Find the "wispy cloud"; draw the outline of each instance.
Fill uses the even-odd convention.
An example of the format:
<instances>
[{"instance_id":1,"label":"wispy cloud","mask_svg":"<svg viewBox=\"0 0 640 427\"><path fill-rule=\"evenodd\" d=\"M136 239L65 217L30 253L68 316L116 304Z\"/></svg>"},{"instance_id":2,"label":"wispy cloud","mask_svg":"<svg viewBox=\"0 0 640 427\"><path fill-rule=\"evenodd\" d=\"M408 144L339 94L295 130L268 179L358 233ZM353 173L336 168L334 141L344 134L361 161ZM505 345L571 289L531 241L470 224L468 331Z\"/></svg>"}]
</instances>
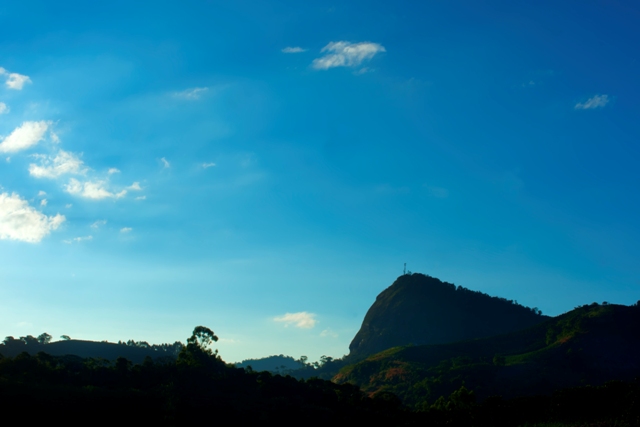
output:
<instances>
[{"instance_id":1,"label":"wispy cloud","mask_svg":"<svg viewBox=\"0 0 640 427\"><path fill-rule=\"evenodd\" d=\"M0 114L6 114L10 112L10 109L4 102L0 102Z\"/></svg>"},{"instance_id":2,"label":"wispy cloud","mask_svg":"<svg viewBox=\"0 0 640 427\"><path fill-rule=\"evenodd\" d=\"M274 321L284 323L286 327L293 325L298 328L309 329L314 327L317 322L315 318L316 316L315 314L306 312L298 312L296 313L287 313L281 316L278 316L273 319Z\"/></svg>"},{"instance_id":3,"label":"wispy cloud","mask_svg":"<svg viewBox=\"0 0 640 427\"><path fill-rule=\"evenodd\" d=\"M288 54L295 53L302 53L307 51L308 50L301 47L286 47L282 49L281 52L286 53L290 53Z\"/></svg>"},{"instance_id":4,"label":"wispy cloud","mask_svg":"<svg viewBox=\"0 0 640 427\"><path fill-rule=\"evenodd\" d=\"M604 94L605 95L596 95L591 98L589 98L586 102L582 103L577 103L574 108L577 109L583 109L581 110L601 108L605 106L609 103L609 99L608 95Z\"/></svg>"},{"instance_id":5,"label":"wispy cloud","mask_svg":"<svg viewBox=\"0 0 640 427\"><path fill-rule=\"evenodd\" d=\"M27 201L23 199L16 193L2 193L0 196L0 239L5 239L22 241L31 243L35 243L39 242L53 230L57 229L65 220L64 216L59 214L52 216L46 216L29 205Z\"/></svg>"},{"instance_id":6,"label":"wispy cloud","mask_svg":"<svg viewBox=\"0 0 640 427\"><path fill-rule=\"evenodd\" d=\"M120 232L123 233L128 233L132 231L132 228L130 227L124 227L120 229Z\"/></svg>"},{"instance_id":7,"label":"wispy cloud","mask_svg":"<svg viewBox=\"0 0 640 427\"><path fill-rule=\"evenodd\" d=\"M136 191L141 191L142 189L139 182L134 182L134 183L126 188L127 190Z\"/></svg>"},{"instance_id":8,"label":"wispy cloud","mask_svg":"<svg viewBox=\"0 0 640 427\"><path fill-rule=\"evenodd\" d=\"M87 235L89 236L77 237L71 239L63 240L64 243L70 244L75 243L79 243L83 241L88 241L93 239L93 236L91 235Z\"/></svg>"},{"instance_id":9,"label":"wispy cloud","mask_svg":"<svg viewBox=\"0 0 640 427\"><path fill-rule=\"evenodd\" d=\"M105 220L98 220L91 224L90 228L97 229L102 226L106 225L107 221Z\"/></svg>"},{"instance_id":10,"label":"wispy cloud","mask_svg":"<svg viewBox=\"0 0 640 427\"><path fill-rule=\"evenodd\" d=\"M120 173L120 170L116 168L110 168L107 173L110 175L118 173Z\"/></svg>"},{"instance_id":11,"label":"wispy cloud","mask_svg":"<svg viewBox=\"0 0 640 427\"><path fill-rule=\"evenodd\" d=\"M201 166L205 169L212 167L215 167L216 165L215 163L211 162L209 163L203 163Z\"/></svg>"},{"instance_id":12,"label":"wispy cloud","mask_svg":"<svg viewBox=\"0 0 640 427\"><path fill-rule=\"evenodd\" d=\"M47 206L48 202L47 199L42 199L40 203L40 206Z\"/></svg>"},{"instance_id":13,"label":"wispy cloud","mask_svg":"<svg viewBox=\"0 0 640 427\"><path fill-rule=\"evenodd\" d=\"M27 83L32 83L29 77L25 75L17 74L19 73L10 73L6 70L0 66L0 75L7 75L6 85L9 89L18 90L22 90L23 86Z\"/></svg>"},{"instance_id":14,"label":"wispy cloud","mask_svg":"<svg viewBox=\"0 0 640 427\"><path fill-rule=\"evenodd\" d=\"M160 160L164 168L170 168L170 162L165 159L167 158L163 157Z\"/></svg>"},{"instance_id":15,"label":"wispy cloud","mask_svg":"<svg viewBox=\"0 0 640 427\"><path fill-rule=\"evenodd\" d=\"M38 192L38 196L41 197L46 196L47 193L46 192L41 190L41 191Z\"/></svg>"},{"instance_id":16,"label":"wispy cloud","mask_svg":"<svg viewBox=\"0 0 640 427\"><path fill-rule=\"evenodd\" d=\"M353 72L354 75L360 75L373 71L368 67L364 67L358 70Z\"/></svg>"},{"instance_id":17,"label":"wispy cloud","mask_svg":"<svg viewBox=\"0 0 640 427\"><path fill-rule=\"evenodd\" d=\"M320 334L321 337L326 337L337 338L338 336L339 335L330 329L324 329Z\"/></svg>"},{"instance_id":18,"label":"wispy cloud","mask_svg":"<svg viewBox=\"0 0 640 427\"><path fill-rule=\"evenodd\" d=\"M66 174L84 174L87 170L83 166L83 162L73 153L60 150L55 156L35 155L42 160L40 165L32 164L29 165L29 171L30 175L39 178L45 178L54 179Z\"/></svg>"},{"instance_id":19,"label":"wispy cloud","mask_svg":"<svg viewBox=\"0 0 640 427\"><path fill-rule=\"evenodd\" d=\"M117 193L110 191L106 188L107 184L105 181L89 181L81 182L74 178L69 181L69 184L65 186L65 190L70 194L90 199L97 200L111 198L115 199L123 197L127 194L127 190L123 190Z\"/></svg>"},{"instance_id":20,"label":"wispy cloud","mask_svg":"<svg viewBox=\"0 0 640 427\"><path fill-rule=\"evenodd\" d=\"M381 52L386 52L386 49L381 45L377 43L366 42L356 43L352 43L345 41L332 42L325 46L321 51L327 53L323 57L315 59L312 63L312 67L316 69L323 70L336 67L357 67L363 62L372 58L377 54Z\"/></svg>"},{"instance_id":21,"label":"wispy cloud","mask_svg":"<svg viewBox=\"0 0 640 427\"><path fill-rule=\"evenodd\" d=\"M44 139L45 134L51 123L47 121L27 121L13 131L10 135L3 139L0 145L0 152L6 153L15 152L27 149L35 145Z\"/></svg>"},{"instance_id":22,"label":"wispy cloud","mask_svg":"<svg viewBox=\"0 0 640 427\"><path fill-rule=\"evenodd\" d=\"M146 196L138 196L134 199L137 200L146 200Z\"/></svg>"},{"instance_id":23,"label":"wispy cloud","mask_svg":"<svg viewBox=\"0 0 640 427\"><path fill-rule=\"evenodd\" d=\"M208 87L196 87L194 88L187 89L183 91L174 93L174 96L180 98L190 100L196 100L206 93L209 89Z\"/></svg>"}]
</instances>

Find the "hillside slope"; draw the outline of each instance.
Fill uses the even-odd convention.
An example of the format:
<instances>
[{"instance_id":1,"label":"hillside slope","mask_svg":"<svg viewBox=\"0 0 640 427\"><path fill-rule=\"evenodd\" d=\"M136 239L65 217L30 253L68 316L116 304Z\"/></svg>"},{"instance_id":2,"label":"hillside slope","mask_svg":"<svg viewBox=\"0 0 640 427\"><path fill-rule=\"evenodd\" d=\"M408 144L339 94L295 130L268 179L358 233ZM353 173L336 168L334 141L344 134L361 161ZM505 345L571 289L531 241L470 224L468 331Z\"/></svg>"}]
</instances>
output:
<instances>
[{"instance_id":1,"label":"hillside slope","mask_svg":"<svg viewBox=\"0 0 640 427\"><path fill-rule=\"evenodd\" d=\"M473 390L480 399L495 395L509 397L549 393L560 388L584 385L595 385L614 380L631 380L640 375L640 306L601 305L593 304L578 308L525 330L493 337L449 344L399 347L389 349L342 369L333 380L339 383L352 383L373 394L383 391L393 392L409 405L418 406L432 403L441 396L447 396L463 385Z\"/></svg>"},{"instance_id":2,"label":"hillside slope","mask_svg":"<svg viewBox=\"0 0 640 427\"><path fill-rule=\"evenodd\" d=\"M136 364L142 363L147 356L156 359L162 358L175 359L182 346L179 342L172 345L152 346L146 348L107 342L102 342L79 340L58 341L45 344L32 343L26 344L19 340L8 341L7 338L4 343L0 344L0 355L7 357L14 357L23 352L33 355L43 352L53 356L59 356L72 355L83 358L91 358L111 360L115 360L119 357L123 357Z\"/></svg>"},{"instance_id":3,"label":"hillside slope","mask_svg":"<svg viewBox=\"0 0 640 427\"><path fill-rule=\"evenodd\" d=\"M528 308L502 298L494 297L451 284L426 275L416 273L401 276L388 288L380 293L366 315L359 331L350 344L350 359L357 359L371 355L392 347L411 344L418 345L447 343L497 335L530 327L545 320L548 316L542 316L538 310Z\"/></svg>"}]
</instances>

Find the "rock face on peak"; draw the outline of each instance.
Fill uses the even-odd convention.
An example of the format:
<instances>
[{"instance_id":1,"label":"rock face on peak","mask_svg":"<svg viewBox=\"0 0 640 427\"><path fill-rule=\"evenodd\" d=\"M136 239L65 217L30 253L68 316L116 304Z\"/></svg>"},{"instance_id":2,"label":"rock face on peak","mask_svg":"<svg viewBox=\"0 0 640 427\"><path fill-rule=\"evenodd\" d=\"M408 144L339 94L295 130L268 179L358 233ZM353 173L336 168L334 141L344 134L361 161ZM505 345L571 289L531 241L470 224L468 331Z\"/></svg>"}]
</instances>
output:
<instances>
[{"instance_id":1,"label":"rock face on peak","mask_svg":"<svg viewBox=\"0 0 640 427\"><path fill-rule=\"evenodd\" d=\"M535 309L531 309L505 299L460 287L423 274L402 275L388 288L380 293L366 315L362 325L350 345L350 357L362 358L392 347L408 345L441 344L492 336L528 328L549 318Z\"/></svg>"}]
</instances>

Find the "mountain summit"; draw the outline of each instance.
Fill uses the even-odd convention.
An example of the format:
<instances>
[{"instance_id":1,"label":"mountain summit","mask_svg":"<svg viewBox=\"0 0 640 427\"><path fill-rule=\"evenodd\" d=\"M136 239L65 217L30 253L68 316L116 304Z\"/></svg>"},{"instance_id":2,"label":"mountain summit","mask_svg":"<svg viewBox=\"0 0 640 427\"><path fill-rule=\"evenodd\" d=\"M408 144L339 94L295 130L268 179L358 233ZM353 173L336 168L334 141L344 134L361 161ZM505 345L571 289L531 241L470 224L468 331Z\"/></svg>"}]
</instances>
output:
<instances>
[{"instance_id":1,"label":"mountain summit","mask_svg":"<svg viewBox=\"0 0 640 427\"><path fill-rule=\"evenodd\" d=\"M415 273L401 276L388 288L380 293L366 315L359 331L350 344L350 357L362 358L392 347L408 345L440 344L498 335L530 327L547 319L539 310L522 306L515 302L457 286L423 274Z\"/></svg>"}]
</instances>

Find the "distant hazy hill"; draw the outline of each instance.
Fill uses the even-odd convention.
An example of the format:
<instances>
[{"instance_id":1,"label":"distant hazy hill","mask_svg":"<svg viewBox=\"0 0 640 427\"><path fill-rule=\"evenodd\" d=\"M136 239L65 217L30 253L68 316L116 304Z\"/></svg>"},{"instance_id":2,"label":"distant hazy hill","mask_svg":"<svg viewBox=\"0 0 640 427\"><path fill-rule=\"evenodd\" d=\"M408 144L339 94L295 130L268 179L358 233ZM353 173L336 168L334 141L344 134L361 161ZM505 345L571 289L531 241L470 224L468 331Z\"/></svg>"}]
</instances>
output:
<instances>
[{"instance_id":1,"label":"distant hazy hill","mask_svg":"<svg viewBox=\"0 0 640 427\"><path fill-rule=\"evenodd\" d=\"M147 355L153 359L169 357L175 359L181 347L181 343L175 343L170 345L142 347L131 345L101 342L78 340L70 340L58 341L45 344L39 344L31 341L27 344L20 340L6 340L0 347L0 354L7 357L14 357L23 352L34 355L40 352L44 352L53 356L59 356L72 355L84 358L100 358L110 360L114 360L119 357L123 357L137 364L142 363Z\"/></svg>"},{"instance_id":2,"label":"distant hazy hill","mask_svg":"<svg viewBox=\"0 0 640 427\"><path fill-rule=\"evenodd\" d=\"M294 370L300 369L306 367L301 362L297 361L291 356L277 355L267 357L258 359L248 359L234 365L239 368L246 368L250 366L254 371L267 371L284 374Z\"/></svg>"},{"instance_id":3,"label":"distant hazy hill","mask_svg":"<svg viewBox=\"0 0 640 427\"><path fill-rule=\"evenodd\" d=\"M364 318L363 324L350 345L350 359L358 359L393 347L411 344L416 345L449 343L453 342L497 335L530 327L547 319L536 309L531 309L505 299L491 296L438 280L438 279L418 273L400 276L390 287L380 293Z\"/></svg>"},{"instance_id":4,"label":"distant hazy hill","mask_svg":"<svg viewBox=\"0 0 640 427\"><path fill-rule=\"evenodd\" d=\"M546 393L565 387L600 384L612 380L631 380L640 376L640 306L603 305L593 304L579 308L525 330L494 337L449 344L399 347L389 349L342 369L333 381L354 383L369 393L389 391L399 396L405 403L418 407L425 402L432 403L440 396L447 396L463 384L483 399L494 394L508 397Z\"/></svg>"}]
</instances>

